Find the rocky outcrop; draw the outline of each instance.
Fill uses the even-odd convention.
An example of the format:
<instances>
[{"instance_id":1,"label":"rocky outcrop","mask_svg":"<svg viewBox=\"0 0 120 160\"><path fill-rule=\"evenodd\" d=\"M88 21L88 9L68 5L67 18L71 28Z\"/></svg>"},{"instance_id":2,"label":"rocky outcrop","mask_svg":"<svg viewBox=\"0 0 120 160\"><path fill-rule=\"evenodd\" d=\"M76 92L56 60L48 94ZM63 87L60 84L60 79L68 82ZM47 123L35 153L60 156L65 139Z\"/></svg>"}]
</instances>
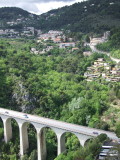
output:
<instances>
[{"instance_id":1,"label":"rocky outcrop","mask_svg":"<svg viewBox=\"0 0 120 160\"><path fill-rule=\"evenodd\" d=\"M25 87L23 82L21 82L23 81L19 79L15 77L14 78L14 82L13 91L12 102L13 100L14 104L18 105L16 106L20 108L18 109L21 110L23 112L27 112L33 110L34 106L35 108L34 104L35 98L32 97L29 93L28 89Z\"/></svg>"}]
</instances>

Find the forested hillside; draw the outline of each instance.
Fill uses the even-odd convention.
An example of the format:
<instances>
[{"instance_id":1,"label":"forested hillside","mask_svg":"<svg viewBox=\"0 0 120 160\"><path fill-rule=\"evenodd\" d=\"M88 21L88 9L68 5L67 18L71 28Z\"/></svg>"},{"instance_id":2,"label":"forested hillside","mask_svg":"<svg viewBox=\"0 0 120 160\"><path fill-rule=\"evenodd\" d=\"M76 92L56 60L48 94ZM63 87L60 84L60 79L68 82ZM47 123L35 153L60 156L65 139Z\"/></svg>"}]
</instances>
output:
<instances>
[{"instance_id":1,"label":"forested hillside","mask_svg":"<svg viewBox=\"0 0 120 160\"><path fill-rule=\"evenodd\" d=\"M82 52L71 53L66 50L63 52L57 52L60 54L42 55L35 55L30 52L31 47L37 45L35 41L32 40L28 41L22 39L18 40L0 40L0 81L1 87L0 98L1 100L0 107L5 108L11 109L28 113L35 114L40 116L47 117L76 124L109 130L115 130L115 126L117 126L117 122L115 118L112 124L106 122L101 118L106 111L110 108L111 104L120 98L119 95L120 82L113 83L109 82L99 79L95 82L87 82L83 76L88 66L91 66L96 59L103 56L106 61L112 64L111 60L105 55L95 53L89 57L84 57ZM19 133L17 124L13 120L12 125L14 130L15 130L13 138L11 142L6 145L3 141L3 128L0 129L1 146L0 157L1 160L7 160L20 159L18 154L19 150ZM47 145L48 155L47 160L51 160L56 158L57 154L57 150L56 137L53 131L49 129L46 129ZM32 156L34 160L36 160L36 149L37 145L36 138L36 132L33 126L29 125L29 130L30 148L24 158L24 160L30 160ZM76 136L72 135L70 133L66 135L66 141L67 153L69 153L68 157L73 155L73 151L79 150L79 144ZM76 160L76 156L80 156L83 151L81 151L76 153L74 159ZM91 154L91 158L93 158L97 155L95 153ZM63 156L65 159L65 155L61 155L61 160ZM93 142L93 147L96 143ZM97 154L100 148L96 152ZM2 126L2 122L0 125Z\"/></svg>"},{"instance_id":2,"label":"forested hillside","mask_svg":"<svg viewBox=\"0 0 120 160\"><path fill-rule=\"evenodd\" d=\"M54 10L51 10L51 11L40 16L41 17L40 24L41 29L46 28L44 29L48 29L48 30L52 28L55 29L67 29L72 31L91 32L100 32L105 30L109 30L114 26L120 26L120 19L119 21L120 15L120 1L118 0L99 0L101 1L95 0L90 0L83 2L74 4L74 5L69 6Z\"/></svg>"},{"instance_id":3,"label":"forested hillside","mask_svg":"<svg viewBox=\"0 0 120 160\"><path fill-rule=\"evenodd\" d=\"M72 4L74 5L63 7L58 9L52 10L48 12L38 16L38 15L31 14L26 11L22 10L23 9L13 7L13 8L8 7L4 8L0 8L0 29L7 28L21 29L26 26L32 27L35 27L35 29L40 29L43 31L53 30L57 29L70 30L74 32L80 32L89 33L93 32L100 33L104 31L109 30L114 27L119 27L120 25L120 1L118 0L99 0L101 1L95 0L88 0L88 1ZM14 22L13 26L8 24L11 24L7 22Z\"/></svg>"},{"instance_id":4,"label":"forested hillside","mask_svg":"<svg viewBox=\"0 0 120 160\"><path fill-rule=\"evenodd\" d=\"M36 22L37 24L37 20L38 16L34 14L32 14L22 9L15 7L2 7L4 8L0 8L0 29L13 29L20 30L27 26L30 26L31 27L35 25Z\"/></svg>"},{"instance_id":5,"label":"forested hillside","mask_svg":"<svg viewBox=\"0 0 120 160\"><path fill-rule=\"evenodd\" d=\"M28 17L30 13L26 11L19 8L13 7L2 7L4 8L0 8L0 19L3 20L3 19L8 20L16 20L19 16L23 16L27 18Z\"/></svg>"}]
</instances>

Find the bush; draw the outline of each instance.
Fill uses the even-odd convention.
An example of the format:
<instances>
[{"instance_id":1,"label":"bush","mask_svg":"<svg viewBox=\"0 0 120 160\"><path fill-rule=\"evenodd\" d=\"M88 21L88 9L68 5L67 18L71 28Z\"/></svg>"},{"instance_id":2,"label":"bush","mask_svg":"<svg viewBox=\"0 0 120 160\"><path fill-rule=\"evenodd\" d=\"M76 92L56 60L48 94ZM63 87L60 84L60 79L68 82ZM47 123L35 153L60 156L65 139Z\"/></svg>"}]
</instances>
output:
<instances>
[{"instance_id":1,"label":"bush","mask_svg":"<svg viewBox=\"0 0 120 160\"><path fill-rule=\"evenodd\" d=\"M37 151L35 150L33 150L29 158L29 160L37 160Z\"/></svg>"},{"instance_id":2,"label":"bush","mask_svg":"<svg viewBox=\"0 0 120 160\"><path fill-rule=\"evenodd\" d=\"M99 141L99 142L103 142L108 139L107 135L105 134L101 134L97 137Z\"/></svg>"},{"instance_id":3,"label":"bush","mask_svg":"<svg viewBox=\"0 0 120 160\"><path fill-rule=\"evenodd\" d=\"M118 137L120 138L120 122L119 122L116 127L116 128L115 132Z\"/></svg>"},{"instance_id":4,"label":"bush","mask_svg":"<svg viewBox=\"0 0 120 160\"><path fill-rule=\"evenodd\" d=\"M3 132L4 132L3 128L0 128L0 140L2 140L3 136Z\"/></svg>"},{"instance_id":5,"label":"bush","mask_svg":"<svg viewBox=\"0 0 120 160\"><path fill-rule=\"evenodd\" d=\"M26 155L25 154L22 158L22 160L28 160L28 156Z\"/></svg>"}]
</instances>

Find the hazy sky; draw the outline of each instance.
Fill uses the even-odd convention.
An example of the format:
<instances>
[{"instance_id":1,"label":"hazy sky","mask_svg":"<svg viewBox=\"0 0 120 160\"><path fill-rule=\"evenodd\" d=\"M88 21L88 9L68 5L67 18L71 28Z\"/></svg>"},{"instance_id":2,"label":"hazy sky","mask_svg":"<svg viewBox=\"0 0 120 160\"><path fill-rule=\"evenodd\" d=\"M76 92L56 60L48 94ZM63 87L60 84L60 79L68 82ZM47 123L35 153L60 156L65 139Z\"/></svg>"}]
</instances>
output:
<instances>
[{"instance_id":1,"label":"hazy sky","mask_svg":"<svg viewBox=\"0 0 120 160\"><path fill-rule=\"evenodd\" d=\"M65 6L66 5L70 5L74 3L83 1L85 0L0 0L0 7L11 7L13 6L23 8L23 9L33 13L40 14L48 11L52 9L54 9Z\"/></svg>"}]
</instances>

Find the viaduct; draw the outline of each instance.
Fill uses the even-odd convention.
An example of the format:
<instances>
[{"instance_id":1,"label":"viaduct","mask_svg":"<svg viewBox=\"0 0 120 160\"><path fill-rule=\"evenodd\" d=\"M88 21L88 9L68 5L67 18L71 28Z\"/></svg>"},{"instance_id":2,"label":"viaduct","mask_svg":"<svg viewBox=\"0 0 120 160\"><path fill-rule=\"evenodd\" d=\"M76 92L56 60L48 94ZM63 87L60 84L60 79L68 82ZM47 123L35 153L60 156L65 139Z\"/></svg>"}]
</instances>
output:
<instances>
[{"instance_id":1,"label":"viaduct","mask_svg":"<svg viewBox=\"0 0 120 160\"><path fill-rule=\"evenodd\" d=\"M41 117L33 115L23 113L10 110L6 109L0 108L0 116L3 122L4 130L4 139L6 143L8 143L12 137L12 132L11 119L14 119L17 123L19 127L20 143L20 155L23 156L26 151L29 147L28 134L27 129L28 123L32 124L35 127L37 135L37 146L38 160L46 160L46 144L45 139L44 128L48 127L52 129L55 133L57 138L58 147L57 148L58 155L65 151L65 133L68 132L75 134L78 138L80 142L81 145L84 146L85 142L89 139L96 137L102 133L106 134L109 138L113 140L118 141L118 138L115 133L110 132L93 128L86 127L78 125L68 123Z\"/></svg>"}]
</instances>

